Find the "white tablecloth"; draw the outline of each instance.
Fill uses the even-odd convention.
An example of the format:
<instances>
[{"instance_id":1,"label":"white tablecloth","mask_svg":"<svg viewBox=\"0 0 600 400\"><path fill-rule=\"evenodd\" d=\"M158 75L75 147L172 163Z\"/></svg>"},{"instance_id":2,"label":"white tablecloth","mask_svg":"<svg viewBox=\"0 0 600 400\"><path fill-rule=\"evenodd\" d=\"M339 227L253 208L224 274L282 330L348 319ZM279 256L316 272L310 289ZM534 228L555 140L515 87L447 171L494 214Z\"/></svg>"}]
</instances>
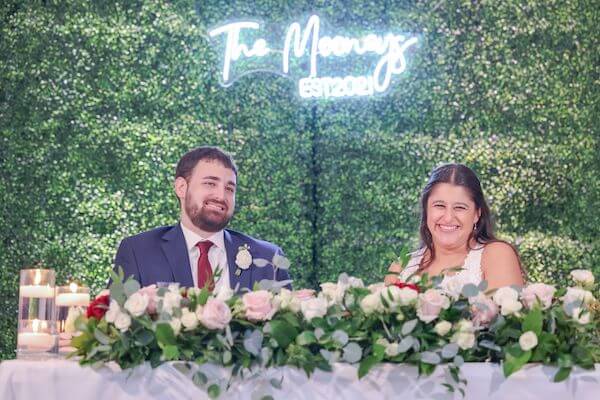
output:
<instances>
[{"instance_id":1,"label":"white tablecloth","mask_svg":"<svg viewBox=\"0 0 600 400\"><path fill-rule=\"evenodd\" d=\"M0 400L64 400L68 399L103 400L158 399L163 400L208 399L206 392L193 384L189 378L175 368L173 364L165 364L154 370L147 364L130 371L119 371L117 366L95 369L79 366L76 362L63 360L37 361L10 360L0 363ZM357 379L356 367L345 364L336 364L332 373L317 371L308 379L303 371L292 368L273 368L242 380L236 379L225 393L220 394L222 399L259 399L268 393L276 399L397 399L461 399L460 395L449 393L442 383L446 382L444 369L440 368L430 377L417 378L416 368L410 366L386 364L377 367L361 380ZM551 378L557 369L535 365L529 365L506 380L498 365L482 363L467 363L462 368L464 378L468 380L465 399L492 399L595 400L600 399L600 365L593 371L575 370L566 382L552 383ZM214 381L228 376L228 370L204 364L200 369ZM270 379L282 380L282 386L279 390L271 385Z\"/></svg>"}]
</instances>

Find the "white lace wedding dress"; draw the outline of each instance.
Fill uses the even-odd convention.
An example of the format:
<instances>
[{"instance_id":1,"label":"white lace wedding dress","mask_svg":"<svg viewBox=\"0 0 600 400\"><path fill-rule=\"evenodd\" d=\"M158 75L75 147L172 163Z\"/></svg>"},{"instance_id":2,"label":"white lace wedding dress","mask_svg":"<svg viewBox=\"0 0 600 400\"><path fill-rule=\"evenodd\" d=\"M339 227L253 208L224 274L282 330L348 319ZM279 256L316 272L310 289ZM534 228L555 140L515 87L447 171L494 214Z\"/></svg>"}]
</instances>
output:
<instances>
[{"instance_id":1,"label":"white lace wedding dress","mask_svg":"<svg viewBox=\"0 0 600 400\"><path fill-rule=\"evenodd\" d=\"M468 283L479 285L483 279L483 273L481 267L481 259L484 248L483 244L469 251L463 265L461 270L445 275L439 287L453 297L457 297L460 293L464 285ZM405 283L418 270L420 262L423 257L425 248L412 253L412 256L407 265L398 276Z\"/></svg>"}]
</instances>

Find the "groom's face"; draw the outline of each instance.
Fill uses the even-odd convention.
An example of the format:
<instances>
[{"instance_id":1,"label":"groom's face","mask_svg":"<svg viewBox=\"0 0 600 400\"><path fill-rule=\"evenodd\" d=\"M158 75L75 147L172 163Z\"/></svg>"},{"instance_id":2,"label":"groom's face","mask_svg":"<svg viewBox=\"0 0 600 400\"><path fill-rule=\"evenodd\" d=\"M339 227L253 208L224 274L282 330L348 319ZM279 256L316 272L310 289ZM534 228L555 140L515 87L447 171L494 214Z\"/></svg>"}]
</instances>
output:
<instances>
[{"instance_id":1,"label":"groom's face","mask_svg":"<svg viewBox=\"0 0 600 400\"><path fill-rule=\"evenodd\" d=\"M216 232L226 227L232 217L235 206L236 178L234 171L226 167L217 160L201 160L195 167L190 178L186 180L181 177L176 179L175 186L176 194L181 199L182 217L201 231L208 233Z\"/></svg>"}]
</instances>

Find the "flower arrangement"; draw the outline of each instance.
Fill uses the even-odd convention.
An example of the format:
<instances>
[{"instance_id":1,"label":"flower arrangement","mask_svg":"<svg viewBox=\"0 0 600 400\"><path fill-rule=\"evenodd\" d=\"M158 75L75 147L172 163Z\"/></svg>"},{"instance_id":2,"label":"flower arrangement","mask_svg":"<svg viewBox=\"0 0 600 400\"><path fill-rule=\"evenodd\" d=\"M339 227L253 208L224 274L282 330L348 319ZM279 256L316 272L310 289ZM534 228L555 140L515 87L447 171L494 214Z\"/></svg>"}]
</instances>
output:
<instances>
[{"instance_id":1,"label":"flower arrangement","mask_svg":"<svg viewBox=\"0 0 600 400\"><path fill-rule=\"evenodd\" d=\"M509 376L530 361L559 366L555 381L565 380L574 366L592 370L600 360L599 325L600 318L599 303L592 293L596 286L590 271L577 270L570 273L575 285L561 289L541 283L532 283L521 289L509 287L487 292L487 283L464 285L459 295L446 293L438 287L441 279L425 276L392 286L377 284L366 287L360 279L341 274L336 283L322 283L320 292L305 289L292 291L272 285L272 290L257 289L238 294L227 288L211 294L208 289L151 286L142 289L136 281L114 274L109 293L102 293L75 323L80 334L71 340L82 365L115 361L125 370L148 361L153 367L169 360L200 364L209 363L231 367L233 377L251 369L290 365L302 369L308 374L316 369L331 370L333 363L344 362L358 365L358 377L366 375L373 366L383 362L413 364L423 374L431 374L438 365L446 365L453 380L447 384L448 389L463 391L459 367L466 361L475 362L490 361L502 364L505 376ZM205 386L211 396L219 396L220 386L207 381L200 371L193 378L196 384Z\"/></svg>"}]
</instances>

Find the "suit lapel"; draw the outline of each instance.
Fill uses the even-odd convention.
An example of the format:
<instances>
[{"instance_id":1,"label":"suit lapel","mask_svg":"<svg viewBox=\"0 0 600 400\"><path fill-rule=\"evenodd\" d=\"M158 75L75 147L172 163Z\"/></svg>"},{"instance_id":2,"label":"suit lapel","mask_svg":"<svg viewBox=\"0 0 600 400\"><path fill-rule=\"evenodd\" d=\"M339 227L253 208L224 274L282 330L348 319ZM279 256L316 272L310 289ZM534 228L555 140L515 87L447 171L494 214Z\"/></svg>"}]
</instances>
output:
<instances>
[{"instance_id":1,"label":"suit lapel","mask_svg":"<svg viewBox=\"0 0 600 400\"><path fill-rule=\"evenodd\" d=\"M186 243L180 225L178 224L163 235L162 240L161 247L169 263L175 282L179 282L184 287L192 287L194 286Z\"/></svg>"},{"instance_id":2,"label":"suit lapel","mask_svg":"<svg viewBox=\"0 0 600 400\"><path fill-rule=\"evenodd\" d=\"M236 239L234 235L231 235L228 230L224 230L224 240L226 251L229 273L230 288L234 289L239 283L239 289L244 288L251 288L250 284L252 275L252 268L245 270L241 270L241 273L238 277L235 273L238 268L235 262L238 249L243 243Z\"/></svg>"}]
</instances>

